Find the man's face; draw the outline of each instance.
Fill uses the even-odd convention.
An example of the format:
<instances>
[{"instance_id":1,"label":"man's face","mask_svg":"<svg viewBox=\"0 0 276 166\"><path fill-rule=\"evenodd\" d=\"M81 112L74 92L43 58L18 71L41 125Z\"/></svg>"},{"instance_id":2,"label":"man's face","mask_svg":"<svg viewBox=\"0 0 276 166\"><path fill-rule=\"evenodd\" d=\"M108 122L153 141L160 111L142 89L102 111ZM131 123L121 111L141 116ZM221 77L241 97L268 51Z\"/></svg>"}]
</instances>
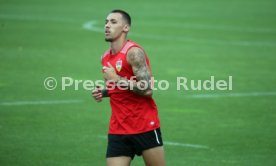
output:
<instances>
[{"instance_id":1,"label":"man's face","mask_svg":"<svg viewBox=\"0 0 276 166\"><path fill-rule=\"evenodd\" d=\"M122 17L123 16L119 13L111 13L107 16L105 26L105 40L109 42L115 41L117 39L122 35L122 33L128 32L129 28L128 26Z\"/></svg>"}]
</instances>

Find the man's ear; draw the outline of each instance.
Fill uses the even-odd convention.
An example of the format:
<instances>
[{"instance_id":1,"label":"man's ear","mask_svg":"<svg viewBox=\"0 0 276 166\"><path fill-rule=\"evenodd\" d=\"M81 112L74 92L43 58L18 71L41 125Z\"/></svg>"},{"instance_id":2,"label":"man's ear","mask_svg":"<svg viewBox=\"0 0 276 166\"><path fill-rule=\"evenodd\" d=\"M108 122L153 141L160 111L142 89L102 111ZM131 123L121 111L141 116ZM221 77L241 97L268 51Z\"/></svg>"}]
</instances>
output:
<instances>
[{"instance_id":1,"label":"man's ear","mask_svg":"<svg viewBox=\"0 0 276 166\"><path fill-rule=\"evenodd\" d=\"M125 32L129 32L130 28L131 27L127 24L125 24L123 30Z\"/></svg>"}]
</instances>

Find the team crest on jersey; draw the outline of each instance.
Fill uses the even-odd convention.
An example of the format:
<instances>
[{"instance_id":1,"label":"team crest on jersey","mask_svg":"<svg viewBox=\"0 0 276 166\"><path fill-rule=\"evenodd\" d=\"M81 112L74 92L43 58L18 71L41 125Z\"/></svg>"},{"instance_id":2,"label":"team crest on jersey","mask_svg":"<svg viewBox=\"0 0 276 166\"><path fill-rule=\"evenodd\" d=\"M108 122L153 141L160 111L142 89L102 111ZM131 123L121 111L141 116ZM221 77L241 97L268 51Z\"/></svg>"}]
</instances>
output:
<instances>
[{"instance_id":1,"label":"team crest on jersey","mask_svg":"<svg viewBox=\"0 0 276 166\"><path fill-rule=\"evenodd\" d=\"M120 58L116 63L116 68L118 72L120 72L122 68L122 60Z\"/></svg>"}]
</instances>

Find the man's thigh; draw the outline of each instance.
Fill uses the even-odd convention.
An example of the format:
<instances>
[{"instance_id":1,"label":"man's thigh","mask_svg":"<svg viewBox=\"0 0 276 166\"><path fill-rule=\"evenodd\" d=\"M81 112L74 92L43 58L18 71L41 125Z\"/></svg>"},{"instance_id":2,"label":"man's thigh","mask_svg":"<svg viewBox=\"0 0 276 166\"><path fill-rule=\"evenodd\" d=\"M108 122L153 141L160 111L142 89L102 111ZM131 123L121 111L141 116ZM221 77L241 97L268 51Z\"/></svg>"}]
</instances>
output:
<instances>
[{"instance_id":1,"label":"man's thigh","mask_svg":"<svg viewBox=\"0 0 276 166\"><path fill-rule=\"evenodd\" d=\"M142 154L144 161L146 165L147 166L165 166L164 150L163 146L158 146L160 147L156 147L148 149L143 151Z\"/></svg>"},{"instance_id":2,"label":"man's thigh","mask_svg":"<svg viewBox=\"0 0 276 166\"><path fill-rule=\"evenodd\" d=\"M121 157L111 157L107 158L107 166L130 166L131 161L131 157L123 156L119 156Z\"/></svg>"}]
</instances>

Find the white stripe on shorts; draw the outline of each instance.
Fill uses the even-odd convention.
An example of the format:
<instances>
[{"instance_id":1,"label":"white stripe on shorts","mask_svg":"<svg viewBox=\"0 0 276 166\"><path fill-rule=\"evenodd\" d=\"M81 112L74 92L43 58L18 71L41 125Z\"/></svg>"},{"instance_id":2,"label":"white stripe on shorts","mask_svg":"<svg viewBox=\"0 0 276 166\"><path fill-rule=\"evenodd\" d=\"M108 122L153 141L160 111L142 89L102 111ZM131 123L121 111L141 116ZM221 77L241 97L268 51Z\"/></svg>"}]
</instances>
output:
<instances>
[{"instance_id":1,"label":"white stripe on shorts","mask_svg":"<svg viewBox=\"0 0 276 166\"><path fill-rule=\"evenodd\" d=\"M160 144L156 130L154 130L154 131L156 138L157 143Z\"/></svg>"}]
</instances>

